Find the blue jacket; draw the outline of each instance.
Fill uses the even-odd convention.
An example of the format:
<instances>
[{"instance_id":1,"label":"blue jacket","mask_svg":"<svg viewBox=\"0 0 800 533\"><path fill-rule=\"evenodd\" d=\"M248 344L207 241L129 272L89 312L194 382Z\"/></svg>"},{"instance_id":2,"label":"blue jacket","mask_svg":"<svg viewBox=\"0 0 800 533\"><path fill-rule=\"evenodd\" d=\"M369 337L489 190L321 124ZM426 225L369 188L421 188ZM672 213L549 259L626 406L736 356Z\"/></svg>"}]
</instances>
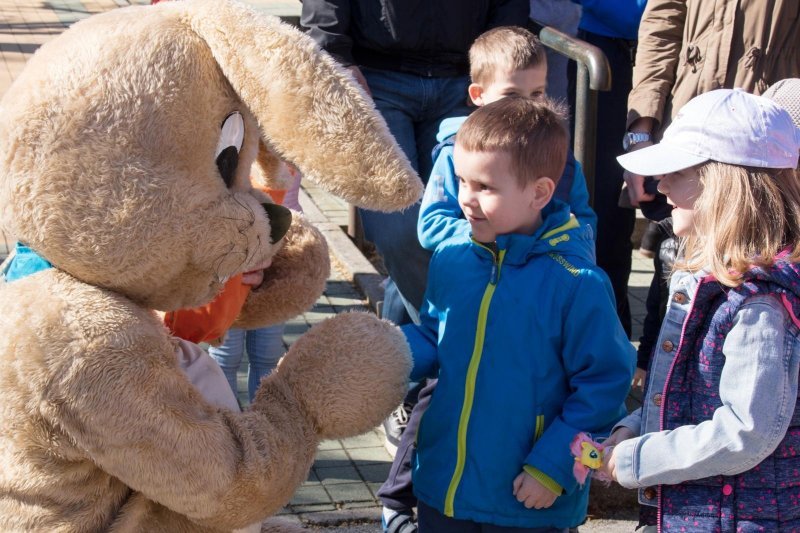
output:
<instances>
[{"instance_id":1,"label":"blue jacket","mask_svg":"<svg viewBox=\"0 0 800 533\"><path fill-rule=\"evenodd\" d=\"M608 277L595 265L590 228L578 224L566 204L556 200L545 208L543 226L533 235L510 234L497 237L496 252L462 234L442 243L433 254L420 325L403 326L414 357L413 379L438 376L439 380L430 405L420 423L413 472L414 491L419 499L448 516L509 527L576 527L585 517L589 485L579 488L573 474L574 461L568 444L580 430L602 435L626 413L623 403L629 389L636 356L617 318ZM548 510L527 509L512 495L512 482L524 469L562 487L563 493Z\"/></svg>"},{"instance_id":2,"label":"blue jacket","mask_svg":"<svg viewBox=\"0 0 800 533\"><path fill-rule=\"evenodd\" d=\"M433 158L434 164L420 208L417 228L418 238L423 248L433 251L439 243L457 234L469 232L469 224L464 218L458 202L458 179L455 174L453 163L453 138L467 116L446 119L442 121L437 138L440 144L434 149ZM584 174L580 165L569 151L567 164L554 193L554 198L567 202L580 223L590 225L595 236L597 217L589 205L589 197Z\"/></svg>"},{"instance_id":3,"label":"blue jacket","mask_svg":"<svg viewBox=\"0 0 800 533\"><path fill-rule=\"evenodd\" d=\"M637 40L639 25L647 0L572 0L574 2L582 5L582 14L579 28L589 32L607 37L631 40Z\"/></svg>"}]
</instances>

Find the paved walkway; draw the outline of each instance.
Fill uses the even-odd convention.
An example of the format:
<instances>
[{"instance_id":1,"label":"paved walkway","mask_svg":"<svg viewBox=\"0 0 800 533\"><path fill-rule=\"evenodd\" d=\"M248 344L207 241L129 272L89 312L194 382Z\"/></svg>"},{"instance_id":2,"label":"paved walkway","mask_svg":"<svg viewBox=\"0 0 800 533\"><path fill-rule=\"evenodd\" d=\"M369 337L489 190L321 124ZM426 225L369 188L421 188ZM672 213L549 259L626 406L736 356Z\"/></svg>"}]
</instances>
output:
<instances>
[{"instance_id":1,"label":"paved walkway","mask_svg":"<svg viewBox=\"0 0 800 533\"><path fill-rule=\"evenodd\" d=\"M301 521L310 527L341 531L370 532L379 531L379 506L374 493L388 474L391 458L383 447L383 438L380 428L358 437L322 443L308 480L297 491L291 502L282 512L289 519ZM347 223L348 206L344 202L325 193L311 183L305 183L301 192L301 202L308 216L325 234L331 247L334 266L324 292L312 310L288 322L284 338L288 346L314 324L341 312L372 307L381 299L380 276L348 238L343 230ZM38 47L77 21L93 14L130 5L147 5L150 0L1 0L0 5L0 96L4 93ZM634 323L634 338L638 338L644 313L644 300L652 273L650 262L641 258L634 251L634 270L631 277L630 292ZM301 4L295 0L249 0L250 4L262 11L296 22ZM629 520L593 520L580 528L582 532L601 531L605 532L632 531L634 523ZM11 236L0 234L0 261L6 255L8 247L13 243ZM240 390L246 391L246 376L240 372Z\"/></svg>"}]
</instances>

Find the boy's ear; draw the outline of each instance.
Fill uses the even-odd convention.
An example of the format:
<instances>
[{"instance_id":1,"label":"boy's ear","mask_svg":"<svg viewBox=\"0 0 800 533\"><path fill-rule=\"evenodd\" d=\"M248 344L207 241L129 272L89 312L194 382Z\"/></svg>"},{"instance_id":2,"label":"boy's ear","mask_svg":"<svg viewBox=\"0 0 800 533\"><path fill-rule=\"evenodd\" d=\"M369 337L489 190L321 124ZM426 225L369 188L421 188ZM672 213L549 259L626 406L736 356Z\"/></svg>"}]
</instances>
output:
<instances>
[{"instance_id":1,"label":"boy's ear","mask_svg":"<svg viewBox=\"0 0 800 533\"><path fill-rule=\"evenodd\" d=\"M542 176L529 185L532 187L532 207L538 210L541 210L549 203L553 196L556 186L555 181L549 177L545 176Z\"/></svg>"},{"instance_id":2,"label":"boy's ear","mask_svg":"<svg viewBox=\"0 0 800 533\"><path fill-rule=\"evenodd\" d=\"M482 86L476 83L471 83L468 88L468 94L471 100L476 106L480 106L484 105L483 98L483 94L484 90Z\"/></svg>"}]
</instances>

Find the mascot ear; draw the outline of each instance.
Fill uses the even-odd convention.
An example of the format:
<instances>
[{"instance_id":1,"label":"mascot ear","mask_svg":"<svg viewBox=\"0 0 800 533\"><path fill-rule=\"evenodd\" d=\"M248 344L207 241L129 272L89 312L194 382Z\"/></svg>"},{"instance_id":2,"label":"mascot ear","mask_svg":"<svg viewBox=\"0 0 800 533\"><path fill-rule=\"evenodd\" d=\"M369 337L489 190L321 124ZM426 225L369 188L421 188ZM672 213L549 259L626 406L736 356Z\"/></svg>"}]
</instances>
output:
<instances>
[{"instance_id":1,"label":"mascot ear","mask_svg":"<svg viewBox=\"0 0 800 533\"><path fill-rule=\"evenodd\" d=\"M191 28L205 41L227 80L256 118L268 146L282 158L295 164L305 175L323 188L357 206L386 211L402 209L418 200L422 191L422 184L369 98L348 72L325 53L308 37L289 25L233 2L217 0L192 1L189 11Z\"/></svg>"}]
</instances>

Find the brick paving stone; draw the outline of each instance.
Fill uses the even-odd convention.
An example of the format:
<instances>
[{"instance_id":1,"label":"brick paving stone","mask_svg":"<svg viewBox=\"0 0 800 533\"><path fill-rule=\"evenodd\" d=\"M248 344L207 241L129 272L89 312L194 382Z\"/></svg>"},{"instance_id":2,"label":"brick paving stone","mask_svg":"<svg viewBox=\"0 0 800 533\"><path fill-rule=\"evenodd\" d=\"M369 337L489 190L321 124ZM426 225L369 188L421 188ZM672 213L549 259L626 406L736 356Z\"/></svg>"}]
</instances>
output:
<instances>
[{"instance_id":1,"label":"brick paving stone","mask_svg":"<svg viewBox=\"0 0 800 533\"><path fill-rule=\"evenodd\" d=\"M376 483L380 484L387 479L391 466L391 462L387 461L371 464L360 464L356 467L359 473L365 482L370 483Z\"/></svg>"},{"instance_id":2,"label":"brick paving stone","mask_svg":"<svg viewBox=\"0 0 800 533\"><path fill-rule=\"evenodd\" d=\"M349 449L350 456L357 465L387 462L391 462L392 458L381 443L377 446L373 447L363 448Z\"/></svg>"},{"instance_id":3,"label":"brick paving stone","mask_svg":"<svg viewBox=\"0 0 800 533\"><path fill-rule=\"evenodd\" d=\"M337 440L323 440L318 447L318 451L331 450L338 450L342 449L342 445L341 441Z\"/></svg>"},{"instance_id":4,"label":"brick paving stone","mask_svg":"<svg viewBox=\"0 0 800 533\"><path fill-rule=\"evenodd\" d=\"M324 487L320 484L305 484L298 488L289 504L292 506L298 506L320 504L330 504L331 500Z\"/></svg>"},{"instance_id":5,"label":"brick paving stone","mask_svg":"<svg viewBox=\"0 0 800 533\"><path fill-rule=\"evenodd\" d=\"M346 465L326 467L315 466L313 469L323 486L335 484L359 482L363 481L358 471L355 466L351 464Z\"/></svg>"},{"instance_id":6,"label":"brick paving stone","mask_svg":"<svg viewBox=\"0 0 800 533\"><path fill-rule=\"evenodd\" d=\"M330 497L326 493L325 497L328 501L327 502L323 501L317 503L299 504L294 504L290 503L290 511L292 514L301 513L311 513L328 512L337 510L337 505L330 501ZM301 487L300 490L305 487Z\"/></svg>"},{"instance_id":7,"label":"brick paving stone","mask_svg":"<svg viewBox=\"0 0 800 533\"><path fill-rule=\"evenodd\" d=\"M343 449L341 441L332 439L330 440L326 440L322 441L318 447L318 451L333 450L339 450Z\"/></svg>"},{"instance_id":8,"label":"brick paving stone","mask_svg":"<svg viewBox=\"0 0 800 533\"><path fill-rule=\"evenodd\" d=\"M369 489L376 498L377 500L377 495L380 488L383 485L383 481L377 482L368 481L366 484ZM387 472L387 477L388 475L388 470Z\"/></svg>"},{"instance_id":9,"label":"brick paving stone","mask_svg":"<svg viewBox=\"0 0 800 533\"><path fill-rule=\"evenodd\" d=\"M325 487L331 499L334 503L345 502L361 502L365 501L374 503L375 499L372 493L364 483L359 481L354 483L346 483L329 485Z\"/></svg>"},{"instance_id":10,"label":"brick paving stone","mask_svg":"<svg viewBox=\"0 0 800 533\"><path fill-rule=\"evenodd\" d=\"M348 449L382 446L383 444L383 435L374 430L373 430L360 435L340 440L344 447Z\"/></svg>"},{"instance_id":11,"label":"brick paving stone","mask_svg":"<svg viewBox=\"0 0 800 533\"><path fill-rule=\"evenodd\" d=\"M338 449L318 450L315 460L315 468L336 467L351 466L351 460L344 449Z\"/></svg>"}]
</instances>

